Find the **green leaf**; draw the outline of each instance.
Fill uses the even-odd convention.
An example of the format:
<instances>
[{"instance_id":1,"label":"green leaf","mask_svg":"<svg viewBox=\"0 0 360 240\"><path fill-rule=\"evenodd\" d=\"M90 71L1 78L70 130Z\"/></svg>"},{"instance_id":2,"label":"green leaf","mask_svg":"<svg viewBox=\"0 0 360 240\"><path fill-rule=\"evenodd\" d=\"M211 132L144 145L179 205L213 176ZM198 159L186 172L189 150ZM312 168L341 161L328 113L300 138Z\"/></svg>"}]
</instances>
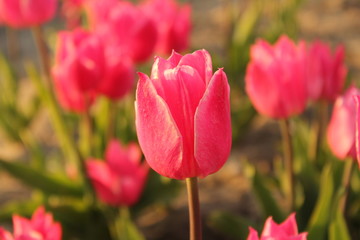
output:
<instances>
[{"instance_id":1,"label":"green leaf","mask_svg":"<svg viewBox=\"0 0 360 240\"><path fill-rule=\"evenodd\" d=\"M12 162L8 162L0 159L0 168L4 169L10 174L27 185L43 191L44 193L63 196L66 195L76 197L83 197L83 190L81 186L63 177L56 177L45 172L33 169L23 164Z\"/></svg>"},{"instance_id":2,"label":"green leaf","mask_svg":"<svg viewBox=\"0 0 360 240\"><path fill-rule=\"evenodd\" d=\"M209 225L218 231L232 238L237 239L246 239L247 236L249 232L248 226L255 226L251 222L246 219L224 211L215 211L213 212L212 212L208 219L208 221Z\"/></svg>"},{"instance_id":3,"label":"green leaf","mask_svg":"<svg viewBox=\"0 0 360 240\"><path fill-rule=\"evenodd\" d=\"M260 203L264 213L267 216L272 216L274 220L278 222L282 222L285 218L284 213L282 212L274 198L273 198L268 186L266 186L265 180L256 170L255 172L252 181L253 188L257 196L257 198Z\"/></svg>"},{"instance_id":4,"label":"green leaf","mask_svg":"<svg viewBox=\"0 0 360 240\"><path fill-rule=\"evenodd\" d=\"M0 100L5 101L3 102L7 104L5 105L14 105L16 101L16 98L17 86L14 73L9 64L6 60L2 54L0 54L0 76L1 90L2 90L1 94L2 98Z\"/></svg>"},{"instance_id":5,"label":"green leaf","mask_svg":"<svg viewBox=\"0 0 360 240\"><path fill-rule=\"evenodd\" d=\"M331 221L329 229L329 240L351 240L351 238L347 227L346 222L342 213L339 209L335 215L335 218Z\"/></svg>"},{"instance_id":6,"label":"green leaf","mask_svg":"<svg viewBox=\"0 0 360 240\"><path fill-rule=\"evenodd\" d=\"M321 175L320 186L320 191L318 199L313 213L310 220L308 227L308 234L309 232L308 238L313 239L320 240L325 239L331 213L331 208L333 199L334 191L334 185L332 175L333 171L332 170L332 166L329 164L324 167Z\"/></svg>"}]
</instances>

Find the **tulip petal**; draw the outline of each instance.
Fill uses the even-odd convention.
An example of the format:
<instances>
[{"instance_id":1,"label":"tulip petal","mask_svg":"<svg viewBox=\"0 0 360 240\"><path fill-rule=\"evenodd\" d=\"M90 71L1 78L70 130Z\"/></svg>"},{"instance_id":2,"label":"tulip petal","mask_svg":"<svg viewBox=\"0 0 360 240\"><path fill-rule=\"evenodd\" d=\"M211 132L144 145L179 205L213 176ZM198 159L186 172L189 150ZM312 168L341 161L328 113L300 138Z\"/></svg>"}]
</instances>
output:
<instances>
[{"instance_id":1,"label":"tulip petal","mask_svg":"<svg viewBox=\"0 0 360 240\"><path fill-rule=\"evenodd\" d=\"M249 234L247 240L259 240L258 233L256 230L250 227L249 228Z\"/></svg>"},{"instance_id":2,"label":"tulip petal","mask_svg":"<svg viewBox=\"0 0 360 240\"><path fill-rule=\"evenodd\" d=\"M356 152L357 160L360 170L360 131L360 96L358 95L353 97L356 103L356 133L355 131L356 137L355 139L356 143Z\"/></svg>"},{"instance_id":3,"label":"tulip petal","mask_svg":"<svg viewBox=\"0 0 360 240\"><path fill-rule=\"evenodd\" d=\"M280 226L284 232L288 235L296 235L298 234L297 221L296 223L295 213L292 213L284 222L280 224Z\"/></svg>"},{"instance_id":4,"label":"tulip petal","mask_svg":"<svg viewBox=\"0 0 360 240\"><path fill-rule=\"evenodd\" d=\"M209 84L203 97L200 102L195 114L195 158L199 166L200 176L204 177L217 171L226 161L230 153L231 145L231 139L232 135L231 130L230 105L230 90L226 75L221 68L214 75Z\"/></svg>"},{"instance_id":5,"label":"tulip petal","mask_svg":"<svg viewBox=\"0 0 360 240\"><path fill-rule=\"evenodd\" d=\"M139 73L140 78L137 89L135 106L136 114L136 126L139 142L149 165L160 174L172 178L178 178L177 171L181 167L183 146L182 145L182 138L168 107L164 100L157 94L156 90L151 81L145 74ZM162 132L159 132L160 128Z\"/></svg>"},{"instance_id":6,"label":"tulip petal","mask_svg":"<svg viewBox=\"0 0 360 240\"><path fill-rule=\"evenodd\" d=\"M186 54L180 61L178 65L180 66L182 65L186 65L190 66L198 71L199 74L204 81L205 84L208 85L210 80L212 76L212 63L210 55L207 51L203 49L204 50L198 50L191 54Z\"/></svg>"}]
</instances>

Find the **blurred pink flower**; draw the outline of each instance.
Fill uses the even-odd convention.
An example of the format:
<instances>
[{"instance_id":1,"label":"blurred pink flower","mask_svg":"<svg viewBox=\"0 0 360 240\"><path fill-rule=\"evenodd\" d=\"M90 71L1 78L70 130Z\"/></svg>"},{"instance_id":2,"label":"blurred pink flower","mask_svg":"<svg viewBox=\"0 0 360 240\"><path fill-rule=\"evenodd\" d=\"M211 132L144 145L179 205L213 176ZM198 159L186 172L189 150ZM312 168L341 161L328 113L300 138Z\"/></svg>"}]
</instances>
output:
<instances>
[{"instance_id":1,"label":"blurred pink flower","mask_svg":"<svg viewBox=\"0 0 360 240\"><path fill-rule=\"evenodd\" d=\"M335 156L341 159L345 159L346 157L350 157L356 159L355 139L356 125L356 105L354 101L353 96L360 95L360 89L356 88L352 85L343 95L338 97L335 102L333 111L330 122L328 126L327 133L327 138L329 146L331 150Z\"/></svg>"},{"instance_id":2,"label":"blurred pink flower","mask_svg":"<svg viewBox=\"0 0 360 240\"><path fill-rule=\"evenodd\" d=\"M250 232L248 236L247 240L270 240L274 239L289 240L306 240L307 238L307 233L298 233L297 223L296 222L295 215L293 212L283 223L279 224L278 224L273 221L272 217L270 217L266 220L263 231L260 238L259 237L257 231L250 227Z\"/></svg>"},{"instance_id":3,"label":"blurred pink flower","mask_svg":"<svg viewBox=\"0 0 360 240\"><path fill-rule=\"evenodd\" d=\"M360 170L360 95L356 95L355 97L354 95L354 100L356 104L356 134L355 132L356 140L355 138L356 150L357 160L359 168Z\"/></svg>"},{"instance_id":4,"label":"blurred pink flower","mask_svg":"<svg viewBox=\"0 0 360 240\"><path fill-rule=\"evenodd\" d=\"M158 33L158 40L156 44L155 51L160 54L166 55L171 54L172 50L179 52L186 50L188 48L191 28L191 7L188 3L182 6L174 0L148 0L143 3L142 7L147 15L155 21Z\"/></svg>"},{"instance_id":5,"label":"blurred pink flower","mask_svg":"<svg viewBox=\"0 0 360 240\"><path fill-rule=\"evenodd\" d=\"M250 63L248 64L245 78L246 86L246 91L250 99L257 111L269 117L278 119L285 118L301 113L305 109L307 98L307 91L305 83L305 60L306 52L305 43L301 42L296 46L287 36L283 36L272 46L264 40L259 40L251 47L250 54Z\"/></svg>"},{"instance_id":6,"label":"blurred pink flower","mask_svg":"<svg viewBox=\"0 0 360 240\"><path fill-rule=\"evenodd\" d=\"M105 161L90 159L86 161L86 166L88 175L93 185L100 200L110 205L117 206L130 206L136 203L139 199L144 187L149 169L146 163L141 163L141 152L139 148L135 143L131 143L128 147L123 147L117 140L112 140L108 145L105 156Z\"/></svg>"},{"instance_id":7,"label":"blurred pink flower","mask_svg":"<svg viewBox=\"0 0 360 240\"><path fill-rule=\"evenodd\" d=\"M63 31L58 33L58 39L55 56L55 65L53 68L54 85L59 101L63 108L73 111L81 112L88 108L94 99L96 94L96 90L100 83L101 79L105 73L105 52L103 44L100 38L96 35L81 29L75 29L74 31L70 32Z\"/></svg>"},{"instance_id":8,"label":"blurred pink flower","mask_svg":"<svg viewBox=\"0 0 360 240\"><path fill-rule=\"evenodd\" d=\"M90 20L91 30L100 34L105 41L112 54L115 55L127 56L136 63L146 62L153 54L155 45L157 40L157 31L154 21L150 18L137 6L127 1L119 1L107 0L103 2L91 0L89 0L85 7Z\"/></svg>"},{"instance_id":9,"label":"blurred pink flower","mask_svg":"<svg viewBox=\"0 0 360 240\"><path fill-rule=\"evenodd\" d=\"M227 160L231 147L231 127L229 95L230 91L226 75L221 68L213 74L211 58L207 50L199 50L183 56L175 52L166 60L156 56L152 69L151 78L141 72L137 88L135 105L136 111L136 125L139 143L150 166L161 175L176 179L181 179L198 176L204 177L219 170Z\"/></svg>"},{"instance_id":10,"label":"blurred pink flower","mask_svg":"<svg viewBox=\"0 0 360 240\"><path fill-rule=\"evenodd\" d=\"M53 75L55 83L55 88L60 103L65 109L78 112L82 112L89 107L97 95L101 94L113 100L119 99L131 90L135 79L135 72L132 61L124 56L111 53L111 50L96 33L91 33L81 29L76 29L68 33L64 31L59 33L55 59L55 65L53 69Z\"/></svg>"},{"instance_id":11,"label":"blurred pink flower","mask_svg":"<svg viewBox=\"0 0 360 240\"><path fill-rule=\"evenodd\" d=\"M29 0L25 1L21 0L0 0L0 15L4 23L12 27L18 28L25 27L30 27L42 24L52 19L55 15L58 1L56 0Z\"/></svg>"},{"instance_id":12,"label":"blurred pink flower","mask_svg":"<svg viewBox=\"0 0 360 240\"><path fill-rule=\"evenodd\" d=\"M48 213L46 213L44 207L40 206L34 213L30 220L16 215L13 216L13 227L14 231L13 235L0 227L0 239L3 240L60 240L62 235L62 231L60 223L54 222L52 215Z\"/></svg>"},{"instance_id":13,"label":"blurred pink flower","mask_svg":"<svg viewBox=\"0 0 360 240\"><path fill-rule=\"evenodd\" d=\"M347 72L347 68L344 64L344 50L343 46L339 45L336 49L334 55L332 55L331 50L328 45L319 41L314 41L310 46L308 50L307 62L308 78L307 76L308 83L307 83L309 98L311 100L317 101L318 100L322 100L330 102L334 102L336 98L340 95L344 84Z\"/></svg>"}]
</instances>

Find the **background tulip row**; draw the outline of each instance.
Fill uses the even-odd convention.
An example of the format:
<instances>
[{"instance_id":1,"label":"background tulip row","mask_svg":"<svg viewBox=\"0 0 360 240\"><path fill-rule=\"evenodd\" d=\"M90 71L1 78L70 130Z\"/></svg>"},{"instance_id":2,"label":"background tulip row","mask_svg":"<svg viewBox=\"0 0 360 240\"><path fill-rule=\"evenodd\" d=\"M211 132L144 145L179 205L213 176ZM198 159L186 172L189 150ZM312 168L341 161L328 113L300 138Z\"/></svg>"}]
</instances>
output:
<instances>
[{"instance_id":1,"label":"background tulip row","mask_svg":"<svg viewBox=\"0 0 360 240\"><path fill-rule=\"evenodd\" d=\"M192 21L193 5L206 3L169 0L122 1L118 0L0 0L0 30L6 30L6 39L0 41L5 47L0 54L0 128L5 140L21 147L26 152L17 158L0 156L0 173L7 173L30 188L31 196L25 200L16 199L0 206L0 240L41 239L47 240L70 239L170 239L153 231L143 232L139 219L156 218L158 213L169 212L188 186L189 228L183 229L177 226L171 239L198 239L326 239L335 240L360 239L360 206L359 109L360 91L345 62L346 50L341 43L334 46L318 39L313 41L297 40L296 14L302 0L279 1L274 9L272 1L248 1L245 10L233 13L224 53L211 49L194 50L190 44L190 37L194 26ZM201 184L227 164L239 167L240 184L248 184L257 202L248 204L252 209L242 214L222 210L214 207L204 215ZM260 119L270 122L281 137L278 146L269 142L278 153L270 164L271 170L265 171L251 159L238 159L235 153L240 142L246 142L251 128ZM18 31L31 31L38 57L27 61L19 50ZM36 91L26 100L21 86L24 82ZM36 126L45 132L46 137L39 136ZM264 15L271 19L265 25Z\"/></svg>"}]
</instances>

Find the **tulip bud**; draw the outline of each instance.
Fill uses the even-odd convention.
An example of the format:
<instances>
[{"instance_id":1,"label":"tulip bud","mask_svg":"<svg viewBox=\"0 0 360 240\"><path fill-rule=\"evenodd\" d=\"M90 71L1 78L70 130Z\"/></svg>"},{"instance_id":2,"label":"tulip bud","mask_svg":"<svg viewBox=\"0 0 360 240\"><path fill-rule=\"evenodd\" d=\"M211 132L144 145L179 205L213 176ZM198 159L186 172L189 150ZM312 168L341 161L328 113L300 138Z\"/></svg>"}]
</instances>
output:
<instances>
[{"instance_id":1,"label":"tulip bud","mask_svg":"<svg viewBox=\"0 0 360 240\"><path fill-rule=\"evenodd\" d=\"M332 56L330 48L325 44L319 41L315 41L317 42L312 43L308 51L307 60L307 84L309 99L314 101L323 100L330 102L334 102L338 95L340 95L344 84L347 71L347 69L344 63L344 50L343 46L338 46L333 56Z\"/></svg>"},{"instance_id":2,"label":"tulip bud","mask_svg":"<svg viewBox=\"0 0 360 240\"><path fill-rule=\"evenodd\" d=\"M355 132L356 140L355 138L357 160L358 162L359 168L360 170L360 95L356 95L354 98L354 100L356 104L356 134Z\"/></svg>"},{"instance_id":3,"label":"tulip bud","mask_svg":"<svg viewBox=\"0 0 360 240\"><path fill-rule=\"evenodd\" d=\"M29 0L25 1L21 0L0 0L0 15L4 23L12 27L18 28L25 27L30 27L34 26L39 25L50 20L54 17L56 10L57 4L57 0Z\"/></svg>"},{"instance_id":4,"label":"tulip bud","mask_svg":"<svg viewBox=\"0 0 360 240\"><path fill-rule=\"evenodd\" d=\"M88 175L95 189L97 195L101 201L110 205L117 206L130 206L136 203L139 199L145 184L149 168L146 163L141 164L141 151L137 145L133 143L125 148L117 140L112 140L108 145L105 156L105 161L90 159L86 161L86 167Z\"/></svg>"},{"instance_id":5,"label":"tulip bud","mask_svg":"<svg viewBox=\"0 0 360 240\"><path fill-rule=\"evenodd\" d=\"M231 147L231 127L229 95L230 91L226 75L221 68L213 74L212 69L211 57L206 50L200 50L183 56L175 52L166 60L157 56L152 68L151 78L141 72L137 88L135 105L136 111L136 126L139 142L148 163L155 171L164 176L176 179L183 179L193 177L204 177L219 170L227 160Z\"/></svg>"},{"instance_id":6,"label":"tulip bud","mask_svg":"<svg viewBox=\"0 0 360 240\"><path fill-rule=\"evenodd\" d=\"M252 103L258 112L272 118L283 119L301 113L305 109L307 98L307 91L305 83L305 45L302 41L296 46L287 36L283 36L272 46L264 40L259 40L251 47L250 54L250 63L248 64L245 79L246 87L246 91Z\"/></svg>"},{"instance_id":7,"label":"tulip bud","mask_svg":"<svg viewBox=\"0 0 360 240\"><path fill-rule=\"evenodd\" d=\"M265 240L270 239L293 240L306 240L307 238L307 233L298 233L297 223L296 222L295 215L293 212L283 223L279 224L278 224L273 221L272 217L269 217L266 221L260 239L257 232L257 231L250 227L250 232L248 237L247 240Z\"/></svg>"},{"instance_id":8,"label":"tulip bud","mask_svg":"<svg viewBox=\"0 0 360 240\"><path fill-rule=\"evenodd\" d=\"M191 26L191 8L189 4L181 6L174 0L169 0L165 1L161 0L150 0L145 2L142 6L142 8L149 17L153 19L156 24L158 35L158 40L156 44L155 51L160 54L165 55L171 54L172 50L179 52L183 51L187 49L189 45L189 41Z\"/></svg>"},{"instance_id":9,"label":"tulip bud","mask_svg":"<svg viewBox=\"0 0 360 240\"><path fill-rule=\"evenodd\" d=\"M330 122L328 126L327 133L327 140L330 148L336 157L343 159L350 157L356 159L355 139L356 125L356 105L354 101L353 96L360 95L360 89L356 88L352 85L343 95L338 97L335 102Z\"/></svg>"},{"instance_id":10,"label":"tulip bud","mask_svg":"<svg viewBox=\"0 0 360 240\"><path fill-rule=\"evenodd\" d=\"M44 207L40 206L34 213L31 219L27 219L16 215L13 216L13 230L14 232L13 237L10 232L5 231L4 229L0 228L0 239L3 240L14 240L12 239L18 240L22 239L53 240L61 240L62 232L61 225L58 223L53 221L53 217L50 213L46 213Z\"/></svg>"}]
</instances>

